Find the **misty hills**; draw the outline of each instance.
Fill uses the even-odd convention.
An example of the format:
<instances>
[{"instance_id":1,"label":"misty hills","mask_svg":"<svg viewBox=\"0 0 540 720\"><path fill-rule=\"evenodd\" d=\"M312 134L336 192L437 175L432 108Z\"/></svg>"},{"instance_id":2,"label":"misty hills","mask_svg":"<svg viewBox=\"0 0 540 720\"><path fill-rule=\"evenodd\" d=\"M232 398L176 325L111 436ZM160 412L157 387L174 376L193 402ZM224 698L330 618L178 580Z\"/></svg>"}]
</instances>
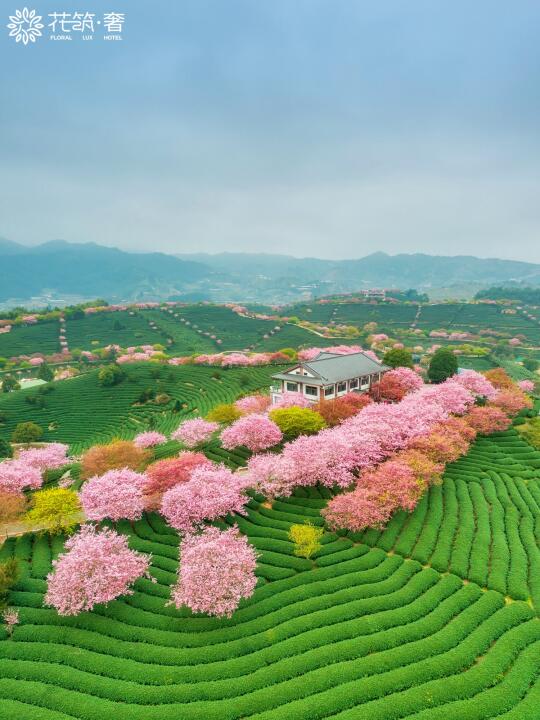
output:
<instances>
[{"instance_id":1,"label":"misty hills","mask_svg":"<svg viewBox=\"0 0 540 720\"><path fill-rule=\"evenodd\" d=\"M343 285L350 291L368 287L391 287L403 289L412 288L422 289L446 287L457 284L470 283L486 284L513 282L527 282L531 284L540 284L540 265L531 263L497 259L482 259L471 256L436 256L424 254L400 254L391 256L382 251L357 259L332 261L313 258L297 258L280 255L227 253L215 254L176 255L182 259L191 259L222 273L246 275L262 275L275 280L285 277L293 277L303 282L318 282L325 280Z\"/></svg>"},{"instance_id":2,"label":"misty hills","mask_svg":"<svg viewBox=\"0 0 540 720\"><path fill-rule=\"evenodd\" d=\"M82 244L73 244L62 241L52 241L33 247L28 247L0 239L0 301L12 298L24 298L41 295L48 290L56 294L80 295L92 298L99 296L114 300L147 296L163 296L180 291L208 276L210 269L195 262L184 261L162 253L128 253L115 248L109 248L92 243Z\"/></svg>"},{"instance_id":3,"label":"misty hills","mask_svg":"<svg viewBox=\"0 0 540 720\"><path fill-rule=\"evenodd\" d=\"M392 256L379 252L357 259L338 261L264 254L223 253L215 255L197 254L133 253L92 243L76 244L63 241L53 241L31 247L0 239L0 302L43 297L57 299L63 296L75 296L87 298L103 297L111 301L165 299L233 301L277 303L293 302L306 297L378 287L407 289L414 288L428 293L450 288L470 285L475 288L470 294L482 287L510 284L540 286L540 264L496 259L481 259L470 256L443 257L420 254L401 254Z\"/></svg>"}]
</instances>

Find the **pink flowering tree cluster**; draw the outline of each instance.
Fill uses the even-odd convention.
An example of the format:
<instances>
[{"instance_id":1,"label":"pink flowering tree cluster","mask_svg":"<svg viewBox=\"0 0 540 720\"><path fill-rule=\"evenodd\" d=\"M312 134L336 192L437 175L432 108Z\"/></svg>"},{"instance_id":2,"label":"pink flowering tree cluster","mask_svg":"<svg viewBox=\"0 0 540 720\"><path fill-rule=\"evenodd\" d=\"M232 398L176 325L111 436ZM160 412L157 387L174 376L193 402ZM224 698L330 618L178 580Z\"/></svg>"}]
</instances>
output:
<instances>
[{"instance_id":1,"label":"pink flowering tree cluster","mask_svg":"<svg viewBox=\"0 0 540 720\"><path fill-rule=\"evenodd\" d=\"M499 408L508 415L513 416L517 415L523 409L531 408L533 404L531 399L521 390L517 387L510 389L501 389L491 403L495 407Z\"/></svg>"},{"instance_id":2,"label":"pink flowering tree cluster","mask_svg":"<svg viewBox=\"0 0 540 720\"><path fill-rule=\"evenodd\" d=\"M260 414L250 414L240 418L224 430L221 435L221 444L226 449L233 449L240 446L243 446L256 453L269 448L281 442L283 435L277 424L271 420L268 416Z\"/></svg>"},{"instance_id":3,"label":"pink flowering tree cluster","mask_svg":"<svg viewBox=\"0 0 540 720\"><path fill-rule=\"evenodd\" d=\"M302 408L309 407L311 404L308 398L301 393L297 392L287 391L280 395L279 400L273 405L273 409L279 408L298 407Z\"/></svg>"},{"instance_id":4,"label":"pink flowering tree cluster","mask_svg":"<svg viewBox=\"0 0 540 720\"><path fill-rule=\"evenodd\" d=\"M19 451L17 459L21 462L42 471L60 468L70 463L71 460L68 454L68 445L61 443L51 443L42 447L25 449Z\"/></svg>"},{"instance_id":5,"label":"pink flowering tree cluster","mask_svg":"<svg viewBox=\"0 0 540 720\"><path fill-rule=\"evenodd\" d=\"M41 470L18 459L13 460L8 460L0 463L0 491L5 493L20 494L25 490L30 489L36 489L42 486L43 480Z\"/></svg>"},{"instance_id":6,"label":"pink flowering tree cluster","mask_svg":"<svg viewBox=\"0 0 540 720\"><path fill-rule=\"evenodd\" d=\"M433 426L447 419L451 414L463 412L474 403L474 396L461 386L449 381L435 386L422 385L420 389L410 393L401 402L394 404L372 403L338 425L311 436L303 436L285 445L281 454L249 458L247 477L251 485L271 497L289 495L295 486L321 484L329 486L337 485L344 487L354 483L357 471L371 468L401 449L405 449L413 439L429 432Z\"/></svg>"},{"instance_id":7,"label":"pink flowering tree cluster","mask_svg":"<svg viewBox=\"0 0 540 720\"><path fill-rule=\"evenodd\" d=\"M128 538L109 529L98 531L92 525L83 525L79 533L66 540L65 551L53 563L53 572L47 576L48 585L44 603L55 608L59 614L65 616L76 615L84 611L92 610L96 605L106 603L122 595L131 594L130 586L134 581L148 573L150 556L131 550L128 545Z\"/></svg>"},{"instance_id":8,"label":"pink flowering tree cluster","mask_svg":"<svg viewBox=\"0 0 540 720\"><path fill-rule=\"evenodd\" d=\"M188 448L193 448L208 441L211 437L220 427L218 423L207 421L201 418L194 418L183 422L171 435L172 439L180 441Z\"/></svg>"},{"instance_id":9,"label":"pink flowering tree cluster","mask_svg":"<svg viewBox=\"0 0 540 720\"><path fill-rule=\"evenodd\" d=\"M531 380L522 380L517 383L518 387L523 391L529 393L533 393L535 389L535 382Z\"/></svg>"},{"instance_id":10,"label":"pink flowering tree cluster","mask_svg":"<svg viewBox=\"0 0 540 720\"><path fill-rule=\"evenodd\" d=\"M108 518L114 521L121 519L135 520L140 518L145 507L144 490L146 479L144 475L128 468L112 469L100 476L94 476L84 483L80 492L80 502L88 519L98 521Z\"/></svg>"},{"instance_id":11,"label":"pink flowering tree cluster","mask_svg":"<svg viewBox=\"0 0 540 720\"><path fill-rule=\"evenodd\" d=\"M507 429L511 423L510 419L503 410L497 407L489 406L483 407L474 407L468 414L467 421L476 432L483 435L487 435L496 432L501 432Z\"/></svg>"},{"instance_id":12,"label":"pink flowering tree cluster","mask_svg":"<svg viewBox=\"0 0 540 720\"><path fill-rule=\"evenodd\" d=\"M144 486L144 494L149 495L165 492L178 484L187 482L190 478L192 473L196 468L203 467L209 469L215 466L203 453L197 452L187 451L179 453L176 457L165 458L151 464L146 468L146 480Z\"/></svg>"},{"instance_id":13,"label":"pink flowering tree cluster","mask_svg":"<svg viewBox=\"0 0 540 720\"><path fill-rule=\"evenodd\" d=\"M238 400L234 403L238 410L242 411L242 414L263 413L269 408L271 401L271 396L256 394L254 395L247 396Z\"/></svg>"},{"instance_id":14,"label":"pink flowering tree cluster","mask_svg":"<svg viewBox=\"0 0 540 720\"><path fill-rule=\"evenodd\" d=\"M257 581L255 574L257 554L255 550L248 542L246 537L240 535L236 526L224 531L210 527L197 535L188 534L182 541L180 547L180 561L177 584L173 586L171 602L178 608L185 605L195 613L204 613L220 617L231 617L243 598L248 598L253 594Z\"/></svg>"},{"instance_id":15,"label":"pink flowering tree cluster","mask_svg":"<svg viewBox=\"0 0 540 720\"><path fill-rule=\"evenodd\" d=\"M167 442L167 437L161 433L154 431L149 431L138 434L133 441L135 446L139 448L145 449L154 447L162 444Z\"/></svg>"},{"instance_id":16,"label":"pink flowering tree cluster","mask_svg":"<svg viewBox=\"0 0 540 720\"><path fill-rule=\"evenodd\" d=\"M201 467L195 469L187 482L175 486L163 494L161 512L170 525L182 533L188 533L202 526L205 521L215 520L230 513L238 513L245 514L245 505L249 499L244 493L244 483L238 474L234 474L224 466L215 466L211 468Z\"/></svg>"},{"instance_id":17,"label":"pink flowering tree cluster","mask_svg":"<svg viewBox=\"0 0 540 720\"><path fill-rule=\"evenodd\" d=\"M495 398L497 394L497 390L487 378L479 372L472 370L465 370L452 377L454 380L472 393L477 397L483 397L490 401Z\"/></svg>"}]
</instances>

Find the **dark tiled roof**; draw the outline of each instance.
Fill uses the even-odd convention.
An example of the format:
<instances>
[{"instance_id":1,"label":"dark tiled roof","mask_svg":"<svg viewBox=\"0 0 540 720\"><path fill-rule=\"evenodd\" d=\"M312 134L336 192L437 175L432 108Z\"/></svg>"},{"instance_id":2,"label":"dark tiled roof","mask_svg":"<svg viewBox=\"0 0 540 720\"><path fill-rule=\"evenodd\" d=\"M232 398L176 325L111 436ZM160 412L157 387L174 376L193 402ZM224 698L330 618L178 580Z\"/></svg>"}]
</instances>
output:
<instances>
[{"instance_id":1,"label":"dark tiled roof","mask_svg":"<svg viewBox=\"0 0 540 720\"><path fill-rule=\"evenodd\" d=\"M313 360L304 362L299 364L316 377L308 378L288 373L276 374L273 378L293 381L303 380L318 384L331 384L352 378L384 371L390 368L370 358L362 352L345 355L336 355L329 353L322 352Z\"/></svg>"}]
</instances>

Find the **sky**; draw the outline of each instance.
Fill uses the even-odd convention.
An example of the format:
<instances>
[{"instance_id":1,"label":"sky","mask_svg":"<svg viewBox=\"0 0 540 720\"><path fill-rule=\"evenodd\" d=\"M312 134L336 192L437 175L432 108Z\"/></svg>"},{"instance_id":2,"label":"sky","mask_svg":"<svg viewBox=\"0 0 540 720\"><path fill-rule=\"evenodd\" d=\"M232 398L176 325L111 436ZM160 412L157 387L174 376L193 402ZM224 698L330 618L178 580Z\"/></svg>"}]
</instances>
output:
<instances>
[{"instance_id":1,"label":"sky","mask_svg":"<svg viewBox=\"0 0 540 720\"><path fill-rule=\"evenodd\" d=\"M195 252L265 252L339 259L360 257L375 251L498 257L540 262L540 3L536 0L376 0L135 0L123 1L3 0L0 6L0 236L29 245L54 239L99 243L134 251ZM110 10L125 14L121 40L106 41L98 25L91 40L72 30L72 40L52 40L49 14L75 11L93 13L95 22ZM9 37L9 17L27 4L43 17L43 35L26 46Z\"/></svg>"}]
</instances>

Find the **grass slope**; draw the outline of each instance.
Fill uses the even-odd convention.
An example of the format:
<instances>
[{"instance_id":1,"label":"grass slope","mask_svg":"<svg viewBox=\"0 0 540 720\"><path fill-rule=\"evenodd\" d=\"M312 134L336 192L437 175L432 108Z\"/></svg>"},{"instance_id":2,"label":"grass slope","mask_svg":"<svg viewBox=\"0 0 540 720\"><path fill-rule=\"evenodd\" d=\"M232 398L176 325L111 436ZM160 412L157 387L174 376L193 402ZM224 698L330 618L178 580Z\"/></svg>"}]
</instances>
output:
<instances>
[{"instance_id":1,"label":"grass slope","mask_svg":"<svg viewBox=\"0 0 540 720\"><path fill-rule=\"evenodd\" d=\"M10 598L22 615L13 639L0 642L0 715L18 720L99 720L108 716L131 720L312 720L331 717L340 720L486 720L535 720L540 702L540 624L530 598L538 587L531 531L538 526L540 455L510 432L477 443L469 455L448 469L442 487L434 488L413 514L396 519L385 532L342 537L326 532L320 553L313 561L296 558L286 535L291 524L308 520L321 525L320 512L331 492L305 489L269 508L253 498L247 517L233 518L261 553L257 571L261 579L254 595L229 621L192 615L165 605L177 566L178 537L156 514L123 526L133 548L153 554L152 571L159 582L137 581L134 594L72 619L60 619L53 610L41 607L46 575L63 540L33 536L7 541L0 554L5 558L13 553L22 561L24 575Z\"/></svg>"},{"instance_id":2,"label":"grass slope","mask_svg":"<svg viewBox=\"0 0 540 720\"><path fill-rule=\"evenodd\" d=\"M128 439L148 428L151 417L156 429L165 432L173 430L183 418L196 414L205 415L215 404L233 401L242 394L260 388L268 389L271 374L279 371L279 367L217 369L200 366L157 366L147 363L124 366L127 376L118 386L108 387L99 386L96 369L75 378L54 383L54 390L45 396L45 407L38 408L26 401L27 396L38 395L38 387L0 395L0 414L5 415L5 421L0 426L0 437L9 438L16 425L21 422L33 421L44 427L44 441L58 441L70 444L72 451L77 452L90 445L117 437ZM141 392L151 387L158 393L167 393L172 400L163 406L152 402L141 405L137 402ZM180 412L173 412L173 405L177 399L185 406Z\"/></svg>"}]
</instances>

